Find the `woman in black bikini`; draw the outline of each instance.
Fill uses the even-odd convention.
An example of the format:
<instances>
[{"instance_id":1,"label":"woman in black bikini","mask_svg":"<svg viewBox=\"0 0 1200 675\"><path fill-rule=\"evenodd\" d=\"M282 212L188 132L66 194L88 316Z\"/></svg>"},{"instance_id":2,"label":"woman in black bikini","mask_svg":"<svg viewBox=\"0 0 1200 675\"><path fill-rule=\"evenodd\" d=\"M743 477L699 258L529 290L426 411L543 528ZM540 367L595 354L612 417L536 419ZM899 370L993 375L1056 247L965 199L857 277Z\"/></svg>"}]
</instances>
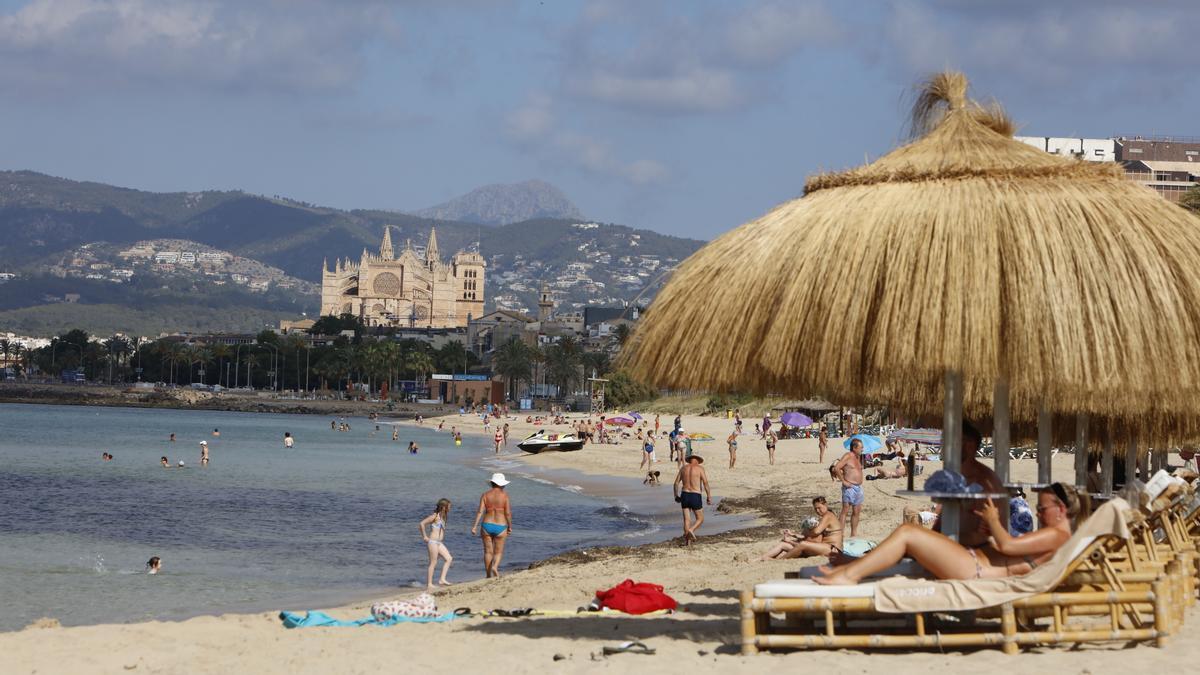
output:
<instances>
[{"instance_id":1,"label":"woman in black bikini","mask_svg":"<svg viewBox=\"0 0 1200 675\"><path fill-rule=\"evenodd\" d=\"M849 564L836 568L825 566L820 568L825 575L813 578L815 582L828 585L854 584L896 564L905 557L910 557L939 579L997 578L1022 575L1050 559L1061 545L1071 537L1072 520L1080 515L1080 500L1074 488L1055 482L1048 491L1040 492L1037 511L1040 529L1019 537L1012 537L1001 520L997 509L990 499L976 512L989 528L994 544L995 560L987 552L962 546L944 535L909 523L903 524L868 554Z\"/></svg>"},{"instance_id":2,"label":"woman in black bikini","mask_svg":"<svg viewBox=\"0 0 1200 675\"><path fill-rule=\"evenodd\" d=\"M773 559L790 559L817 556L831 556L839 552L844 539L838 518L828 507L825 497L817 496L812 501L814 510L819 518L819 523L801 536L789 530L783 530L783 539L759 559L762 561Z\"/></svg>"}]
</instances>

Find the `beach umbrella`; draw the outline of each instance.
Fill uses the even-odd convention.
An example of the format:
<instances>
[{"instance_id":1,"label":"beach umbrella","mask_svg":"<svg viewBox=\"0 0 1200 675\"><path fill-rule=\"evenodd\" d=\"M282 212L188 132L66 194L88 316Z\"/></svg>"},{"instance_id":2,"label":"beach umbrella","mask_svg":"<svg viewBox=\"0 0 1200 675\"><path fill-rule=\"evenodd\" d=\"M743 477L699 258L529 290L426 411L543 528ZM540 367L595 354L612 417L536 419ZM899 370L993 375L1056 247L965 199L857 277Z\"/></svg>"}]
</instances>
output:
<instances>
[{"instance_id":1,"label":"beach umbrella","mask_svg":"<svg viewBox=\"0 0 1200 675\"><path fill-rule=\"evenodd\" d=\"M641 422L644 418L640 413L636 412L630 412L626 414L632 418Z\"/></svg>"},{"instance_id":2,"label":"beach umbrella","mask_svg":"<svg viewBox=\"0 0 1200 675\"><path fill-rule=\"evenodd\" d=\"M903 441L934 446L941 445L942 439L942 433L940 429L919 429L899 428L889 433L887 437L888 442L899 441Z\"/></svg>"},{"instance_id":3,"label":"beach umbrella","mask_svg":"<svg viewBox=\"0 0 1200 675\"><path fill-rule=\"evenodd\" d=\"M842 446L848 451L853 440L857 439L861 441L863 445L863 454L868 455L878 451L883 447L883 443L879 437L865 434L855 434L844 441Z\"/></svg>"},{"instance_id":4,"label":"beach umbrella","mask_svg":"<svg viewBox=\"0 0 1200 675\"><path fill-rule=\"evenodd\" d=\"M633 426L635 422L634 418L623 416L615 416L606 419L606 423L611 425L628 426Z\"/></svg>"},{"instance_id":5,"label":"beach umbrella","mask_svg":"<svg viewBox=\"0 0 1200 675\"><path fill-rule=\"evenodd\" d=\"M1195 403L1200 396L1200 219L1124 176L1121 165L1056 156L1012 139L1013 124L996 105L984 106L967 99L967 79L956 72L932 76L918 96L911 115L915 140L859 168L810 177L801 197L715 239L680 265L641 320L622 361L632 374L658 387L808 397L815 394L842 404L882 404L914 416L941 413L946 468L959 469L962 416L995 420L997 472L1006 476L1010 419L1038 429L1039 479L1049 479L1050 421L1056 413L1074 419L1079 447L1103 433L1106 454L1120 442L1200 436ZM1076 483L1086 474L1086 453L1077 453Z\"/></svg>"},{"instance_id":6,"label":"beach umbrella","mask_svg":"<svg viewBox=\"0 0 1200 675\"><path fill-rule=\"evenodd\" d=\"M796 412L787 412L780 417L780 421L784 424L791 427L806 427L812 424L813 420L806 415Z\"/></svg>"},{"instance_id":7,"label":"beach umbrella","mask_svg":"<svg viewBox=\"0 0 1200 675\"><path fill-rule=\"evenodd\" d=\"M698 432L696 433L688 434L687 437L694 441L711 441L715 438L708 433Z\"/></svg>"}]
</instances>

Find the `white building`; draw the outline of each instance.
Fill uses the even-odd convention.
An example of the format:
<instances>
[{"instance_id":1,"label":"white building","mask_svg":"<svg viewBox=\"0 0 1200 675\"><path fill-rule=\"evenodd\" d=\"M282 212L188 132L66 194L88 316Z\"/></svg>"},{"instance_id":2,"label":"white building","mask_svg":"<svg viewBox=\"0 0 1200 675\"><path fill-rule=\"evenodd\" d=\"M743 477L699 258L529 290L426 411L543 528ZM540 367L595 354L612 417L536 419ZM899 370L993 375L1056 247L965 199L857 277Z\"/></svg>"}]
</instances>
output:
<instances>
[{"instance_id":1,"label":"white building","mask_svg":"<svg viewBox=\"0 0 1200 675\"><path fill-rule=\"evenodd\" d=\"M1074 156L1088 161L1107 162L1117 161L1117 140L1111 139L1015 136L1015 140L1022 142L1049 153L1065 156Z\"/></svg>"},{"instance_id":2,"label":"white building","mask_svg":"<svg viewBox=\"0 0 1200 675\"><path fill-rule=\"evenodd\" d=\"M180 257L180 253L177 251L172 252L168 251L160 252L155 255L155 262L161 264L173 264L179 262Z\"/></svg>"}]
</instances>

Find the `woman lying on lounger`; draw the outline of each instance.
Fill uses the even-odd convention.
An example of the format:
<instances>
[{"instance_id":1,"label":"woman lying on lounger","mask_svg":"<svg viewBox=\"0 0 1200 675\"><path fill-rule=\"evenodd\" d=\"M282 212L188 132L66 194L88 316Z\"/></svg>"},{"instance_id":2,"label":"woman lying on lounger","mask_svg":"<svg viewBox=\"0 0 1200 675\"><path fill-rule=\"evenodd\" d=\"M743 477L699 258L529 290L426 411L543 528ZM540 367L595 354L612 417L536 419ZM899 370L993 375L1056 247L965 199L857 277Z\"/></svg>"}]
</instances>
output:
<instances>
[{"instance_id":1,"label":"woman lying on lounger","mask_svg":"<svg viewBox=\"0 0 1200 675\"><path fill-rule=\"evenodd\" d=\"M763 561L771 559L789 559L813 556L831 556L839 551L843 540L842 531L838 518L828 507L825 497L818 496L811 500L819 520L816 525L801 535L788 530L783 530L783 539L759 559Z\"/></svg>"},{"instance_id":2,"label":"woman lying on lounger","mask_svg":"<svg viewBox=\"0 0 1200 675\"><path fill-rule=\"evenodd\" d=\"M829 585L855 584L896 564L906 557L910 557L939 579L963 579L996 578L1022 575L1049 560L1058 548L1071 537L1072 519L1079 515L1080 501L1074 488L1055 482L1049 489L1039 494L1037 512L1040 528L1034 532L1018 537L1011 537L995 506L990 499L976 512L991 531L994 551L964 547L940 533L907 523L903 524L866 556L838 568L820 567L824 575L813 578L817 583Z\"/></svg>"}]
</instances>

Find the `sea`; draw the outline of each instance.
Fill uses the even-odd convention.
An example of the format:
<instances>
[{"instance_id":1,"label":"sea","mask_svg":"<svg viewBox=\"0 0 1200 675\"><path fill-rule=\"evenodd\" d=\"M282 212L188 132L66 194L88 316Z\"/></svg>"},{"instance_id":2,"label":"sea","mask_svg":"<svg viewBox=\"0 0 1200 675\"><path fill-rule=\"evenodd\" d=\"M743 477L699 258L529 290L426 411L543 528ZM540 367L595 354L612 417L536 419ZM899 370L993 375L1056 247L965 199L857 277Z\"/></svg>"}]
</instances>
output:
<instances>
[{"instance_id":1,"label":"sea","mask_svg":"<svg viewBox=\"0 0 1200 675\"><path fill-rule=\"evenodd\" d=\"M461 582L482 577L481 545L469 532L479 499L493 470L508 471L516 531L506 550L502 573L570 549L601 544L634 544L666 538L664 511L655 512L654 501L592 498L571 474L526 470L512 453L496 457L483 435L465 435L461 446L429 426L402 425L394 443L391 424L347 417L350 431L331 431L332 418L323 416L0 403L0 630L17 630L42 616L70 625L180 619L203 614L310 609L364 600L402 597L423 586L428 557L417 526L443 496L453 501L445 540L455 559L448 578ZM162 558L161 574L145 574L151 556ZM208 441L211 461L200 467L200 441ZM283 447L284 432L296 438L293 449ZM162 456L184 467L163 469ZM479 420L464 416L464 426L481 427ZM419 453L407 452L408 441L417 441ZM663 505L672 506L667 485Z\"/></svg>"}]
</instances>

